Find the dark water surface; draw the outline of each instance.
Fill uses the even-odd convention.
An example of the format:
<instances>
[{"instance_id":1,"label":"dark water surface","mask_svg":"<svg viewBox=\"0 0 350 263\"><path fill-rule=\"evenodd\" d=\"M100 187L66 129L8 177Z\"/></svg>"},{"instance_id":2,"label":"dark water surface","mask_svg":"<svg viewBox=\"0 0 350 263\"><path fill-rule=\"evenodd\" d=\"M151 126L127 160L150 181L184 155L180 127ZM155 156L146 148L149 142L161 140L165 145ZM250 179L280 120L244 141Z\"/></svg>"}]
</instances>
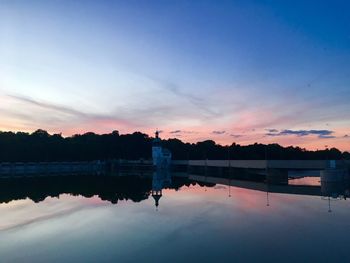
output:
<instances>
[{"instance_id":1,"label":"dark water surface","mask_svg":"<svg viewBox=\"0 0 350 263\"><path fill-rule=\"evenodd\" d=\"M173 178L169 181L145 176L131 176L120 178L87 178L83 184L80 177L74 180L68 178L44 179L24 179L0 182L0 262L208 262L350 262L350 201L339 198L329 198L314 194L319 190L314 184L301 190L306 194L277 193L282 189L286 192L293 192L295 188L270 188L264 184L234 181L225 184L225 179L219 180L207 178ZM151 191L163 188L157 209Z\"/></svg>"}]
</instances>

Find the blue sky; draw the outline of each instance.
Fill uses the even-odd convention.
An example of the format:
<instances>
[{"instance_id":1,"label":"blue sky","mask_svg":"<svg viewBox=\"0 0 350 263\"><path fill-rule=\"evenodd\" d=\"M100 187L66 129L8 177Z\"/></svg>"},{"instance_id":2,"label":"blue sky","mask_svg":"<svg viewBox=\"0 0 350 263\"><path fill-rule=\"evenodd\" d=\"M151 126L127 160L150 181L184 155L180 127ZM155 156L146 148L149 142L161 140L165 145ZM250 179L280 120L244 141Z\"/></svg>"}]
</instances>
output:
<instances>
[{"instance_id":1,"label":"blue sky","mask_svg":"<svg viewBox=\"0 0 350 263\"><path fill-rule=\"evenodd\" d=\"M300 145L309 148L321 148L327 145L349 150L350 120L350 17L347 12L350 7L348 1L0 1L0 130L32 131L38 128L67 135L89 131L100 133L109 132L116 129L123 133L139 130L150 134L156 128L163 130L163 137L177 137L186 141L213 139L223 144L261 142L276 142L286 145ZM329 131L324 137L318 136L324 130ZM278 130L273 136L270 129Z\"/></svg>"}]
</instances>

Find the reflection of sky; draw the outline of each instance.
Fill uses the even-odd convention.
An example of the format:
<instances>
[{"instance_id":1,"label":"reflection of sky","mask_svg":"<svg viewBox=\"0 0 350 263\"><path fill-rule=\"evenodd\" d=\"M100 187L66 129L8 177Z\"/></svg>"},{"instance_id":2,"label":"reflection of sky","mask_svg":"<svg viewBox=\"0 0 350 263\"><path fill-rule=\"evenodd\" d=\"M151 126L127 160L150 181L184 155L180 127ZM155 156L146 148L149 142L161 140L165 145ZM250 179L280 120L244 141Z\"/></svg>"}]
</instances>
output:
<instances>
[{"instance_id":1,"label":"reflection of sky","mask_svg":"<svg viewBox=\"0 0 350 263\"><path fill-rule=\"evenodd\" d=\"M150 198L140 203L120 202L116 205L94 199L61 195L60 199L48 198L38 204L25 200L0 205L0 252L2 261L60 262L64 261L105 262L111 261L126 262L142 261L169 262L197 261L212 262L217 260L230 262L234 259L239 262L255 260L262 262L302 262L345 262L350 260L347 241L350 229L348 201L332 201L332 213L328 213L328 203L319 197L298 196L285 194L270 194L269 198L270 206L266 206L266 193L231 187L231 198L228 197L228 188L220 185L214 188L193 186L184 187L179 191L164 189L158 212L154 206L154 200Z\"/></svg>"},{"instance_id":2,"label":"reflection of sky","mask_svg":"<svg viewBox=\"0 0 350 263\"><path fill-rule=\"evenodd\" d=\"M301 177L303 178L298 178L289 180L288 183L290 185L301 185L316 186L321 186L320 177Z\"/></svg>"},{"instance_id":3,"label":"reflection of sky","mask_svg":"<svg viewBox=\"0 0 350 263\"><path fill-rule=\"evenodd\" d=\"M122 133L138 130L150 133L157 127L164 130L163 137L176 137L189 141L201 140L210 138L222 143L249 143L257 141L270 142L279 142L285 145L296 144L307 147L322 148L327 145L349 150L350 125L349 120L349 95L350 58L349 17L346 11L350 8L347 2L327 4L317 1L284 3L259 1L249 2L245 1L225 2L218 4L211 1L178 1L174 2L140 1L111 2L81 1L0 1L0 130L31 130L43 128L53 132L62 132L66 135L83 131L108 132L118 128ZM291 130L328 130L333 132L331 136L322 139L314 135L301 136L293 135L269 136L266 129Z\"/></svg>"}]
</instances>

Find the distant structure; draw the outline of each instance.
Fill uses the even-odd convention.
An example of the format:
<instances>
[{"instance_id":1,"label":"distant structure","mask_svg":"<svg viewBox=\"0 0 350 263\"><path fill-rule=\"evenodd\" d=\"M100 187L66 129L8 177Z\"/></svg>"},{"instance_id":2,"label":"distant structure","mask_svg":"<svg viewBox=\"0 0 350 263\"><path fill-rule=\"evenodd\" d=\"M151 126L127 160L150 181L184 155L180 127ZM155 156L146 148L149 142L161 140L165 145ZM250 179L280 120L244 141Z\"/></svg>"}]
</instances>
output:
<instances>
[{"instance_id":1,"label":"distant structure","mask_svg":"<svg viewBox=\"0 0 350 263\"><path fill-rule=\"evenodd\" d=\"M156 131L155 134L155 139L153 140L152 151L153 164L157 170L160 169L168 169L170 166L172 156L171 152L167 149L162 147L161 144L161 140L159 137L159 131Z\"/></svg>"}]
</instances>

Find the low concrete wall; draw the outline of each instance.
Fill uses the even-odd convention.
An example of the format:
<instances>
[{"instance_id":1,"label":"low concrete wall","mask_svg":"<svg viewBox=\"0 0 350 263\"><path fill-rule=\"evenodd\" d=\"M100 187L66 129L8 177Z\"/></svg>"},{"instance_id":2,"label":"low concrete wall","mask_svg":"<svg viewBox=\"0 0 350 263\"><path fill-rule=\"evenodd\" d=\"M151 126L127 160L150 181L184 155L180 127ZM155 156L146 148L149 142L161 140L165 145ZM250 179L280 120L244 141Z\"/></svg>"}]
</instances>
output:
<instances>
[{"instance_id":1,"label":"low concrete wall","mask_svg":"<svg viewBox=\"0 0 350 263\"><path fill-rule=\"evenodd\" d=\"M105 169L105 162L94 161L96 162L46 162L32 163L34 162L26 163L0 163L0 176L11 176L40 175L63 174L88 173L99 173Z\"/></svg>"},{"instance_id":2,"label":"low concrete wall","mask_svg":"<svg viewBox=\"0 0 350 263\"><path fill-rule=\"evenodd\" d=\"M203 166L226 167L240 168L261 169L269 168L276 169L289 169L312 170L321 170L329 168L333 166L337 168L342 167L350 167L350 161L346 160L189 160L187 165L194 166ZM175 161L178 162L186 162L184 161Z\"/></svg>"},{"instance_id":3,"label":"low concrete wall","mask_svg":"<svg viewBox=\"0 0 350 263\"><path fill-rule=\"evenodd\" d=\"M243 168L247 168L262 169L266 168L267 164L268 163L264 160L189 160L188 163L191 166L206 166L211 167L209 166L216 167L224 167Z\"/></svg>"}]
</instances>

